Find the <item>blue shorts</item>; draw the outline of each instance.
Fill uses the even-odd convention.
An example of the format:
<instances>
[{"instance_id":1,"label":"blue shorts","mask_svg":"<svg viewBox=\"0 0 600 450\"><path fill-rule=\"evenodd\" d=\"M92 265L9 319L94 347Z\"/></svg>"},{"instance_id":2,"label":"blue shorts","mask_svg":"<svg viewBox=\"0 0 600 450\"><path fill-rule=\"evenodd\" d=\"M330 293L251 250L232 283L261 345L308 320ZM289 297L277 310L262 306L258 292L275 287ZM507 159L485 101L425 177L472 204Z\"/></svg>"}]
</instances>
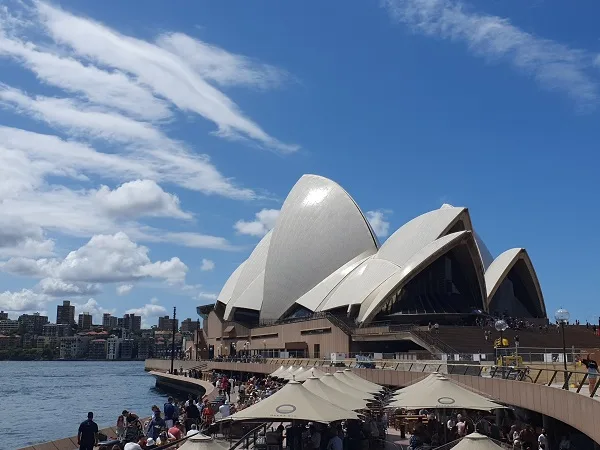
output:
<instances>
[{"instance_id":1,"label":"blue shorts","mask_svg":"<svg viewBox=\"0 0 600 450\"><path fill-rule=\"evenodd\" d=\"M598 375L598 370L596 369L588 369L588 377L589 379L594 381L597 379Z\"/></svg>"}]
</instances>

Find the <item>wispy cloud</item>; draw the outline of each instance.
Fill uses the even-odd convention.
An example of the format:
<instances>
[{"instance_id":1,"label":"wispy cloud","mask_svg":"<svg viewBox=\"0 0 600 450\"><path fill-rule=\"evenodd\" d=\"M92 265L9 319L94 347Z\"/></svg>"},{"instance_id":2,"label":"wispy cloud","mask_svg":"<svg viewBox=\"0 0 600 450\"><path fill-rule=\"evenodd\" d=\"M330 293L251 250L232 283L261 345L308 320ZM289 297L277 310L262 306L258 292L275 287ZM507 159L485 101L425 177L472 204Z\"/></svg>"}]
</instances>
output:
<instances>
[{"instance_id":1,"label":"wispy cloud","mask_svg":"<svg viewBox=\"0 0 600 450\"><path fill-rule=\"evenodd\" d=\"M89 58L97 64L106 65L137 79L139 83L150 88L154 94L168 100L180 110L197 114L217 124L219 135L248 138L268 148L283 152L293 152L299 148L295 145L285 144L268 134L256 123L242 113L237 105L228 97L208 82L205 77L207 73L212 78L228 79L235 83L235 78L230 75L233 71L220 70L229 76L216 75L222 67L248 67L247 63L231 64L223 64L223 56L227 52L204 51L205 60L194 59L190 62L165 48L150 42L124 35L97 22L74 15L44 2L34 2L38 23L48 34L53 41L70 49L78 58ZM183 40L183 35L162 35L163 42L170 43L174 37ZM259 73L258 65L249 73ZM231 60L236 61L236 55L228 54ZM197 41L197 46L206 46L203 42ZM248 75L241 75L242 80L248 80ZM193 44L194 40L190 38L185 41ZM198 70L199 64L204 70ZM257 77L261 80L266 77Z\"/></svg>"},{"instance_id":2,"label":"wispy cloud","mask_svg":"<svg viewBox=\"0 0 600 450\"><path fill-rule=\"evenodd\" d=\"M523 30L512 24L508 19L473 11L464 2L452 0L383 0L383 4L394 20L406 24L412 31L425 35L463 43L476 55L491 61L503 61L534 78L540 85L546 89L564 93L582 107L592 107L597 104L599 97L599 79L592 69L594 55L584 50L576 49L552 40L543 38Z\"/></svg>"}]
</instances>

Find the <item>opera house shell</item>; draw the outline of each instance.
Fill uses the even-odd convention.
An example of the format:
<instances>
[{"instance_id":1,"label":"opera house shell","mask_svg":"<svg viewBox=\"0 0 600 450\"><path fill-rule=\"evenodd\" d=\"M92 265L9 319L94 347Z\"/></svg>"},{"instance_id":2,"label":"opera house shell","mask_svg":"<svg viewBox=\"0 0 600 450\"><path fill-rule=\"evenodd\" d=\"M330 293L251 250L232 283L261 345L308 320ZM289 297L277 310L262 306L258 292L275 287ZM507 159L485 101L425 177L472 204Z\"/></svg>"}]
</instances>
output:
<instances>
[{"instance_id":1,"label":"opera house shell","mask_svg":"<svg viewBox=\"0 0 600 450\"><path fill-rule=\"evenodd\" d=\"M232 273L219 294L215 307L224 320L249 324L268 323L325 312L350 320L360 327L380 320L410 322L422 317L465 315L475 312L506 313L514 317L544 318L546 314L542 293L532 262L524 248L513 248L494 258L474 230L467 208L447 205L419 216L403 225L381 245L365 216L350 195L338 184L322 176L304 175L295 185L285 200L275 226L257 245L247 260Z\"/></svg>"}]
</instances>

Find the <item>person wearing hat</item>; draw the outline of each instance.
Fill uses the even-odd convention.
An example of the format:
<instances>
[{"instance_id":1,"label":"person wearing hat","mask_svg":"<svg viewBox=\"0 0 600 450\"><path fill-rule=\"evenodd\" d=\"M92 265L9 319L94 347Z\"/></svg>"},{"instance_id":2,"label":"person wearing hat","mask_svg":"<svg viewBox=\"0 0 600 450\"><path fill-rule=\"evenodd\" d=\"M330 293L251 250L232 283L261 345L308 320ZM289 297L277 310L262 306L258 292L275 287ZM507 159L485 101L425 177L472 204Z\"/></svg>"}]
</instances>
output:
<instances>
[{"instance_id":1,"label":"person wearing hat","mask_svg":"<svg viewBox=\"0 0 600 450\"><path fill-rule=\"evenodd\" d=\"M153 438L148 438L148 440L146 442L146 447L147 449L151 449L155 447L156 445L156 443Z\"/></svg>"}]
</instances>

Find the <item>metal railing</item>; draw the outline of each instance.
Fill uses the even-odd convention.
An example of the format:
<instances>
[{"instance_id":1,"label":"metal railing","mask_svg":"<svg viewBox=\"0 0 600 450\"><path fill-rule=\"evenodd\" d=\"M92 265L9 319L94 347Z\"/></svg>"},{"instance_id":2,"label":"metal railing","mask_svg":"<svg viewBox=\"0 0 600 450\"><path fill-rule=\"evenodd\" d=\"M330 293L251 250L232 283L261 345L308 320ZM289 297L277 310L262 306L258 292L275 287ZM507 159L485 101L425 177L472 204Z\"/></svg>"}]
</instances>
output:
<instances>
[{"instance_id":1,"label":"metal railing","mask_svg":"<svg viewBox=\"0 0 600 450\"><path fill-rule=\"evenodd\" d=\"M387 370L426 373L432 373L436 372L444 374L477 376L487 378L500 378L515 381L554 386L567 390L573 389L578 394L588 382L588 372L559 368L501 366L497 365L485 365L447 362L443 361L427 362L416 361L412 362L398 362L394 360L381 361L375 368L365 368L369 370ZM266 363L275 366L286 365L310 367L326 367L336 365L334 360L313 360L313 365L305 359L292 359L279 359L267 360ZM600 386L597 382L589 394L593 398ZM357 365L353 363L347 367L353 368Z\"/></svg>"}]
</instances>

